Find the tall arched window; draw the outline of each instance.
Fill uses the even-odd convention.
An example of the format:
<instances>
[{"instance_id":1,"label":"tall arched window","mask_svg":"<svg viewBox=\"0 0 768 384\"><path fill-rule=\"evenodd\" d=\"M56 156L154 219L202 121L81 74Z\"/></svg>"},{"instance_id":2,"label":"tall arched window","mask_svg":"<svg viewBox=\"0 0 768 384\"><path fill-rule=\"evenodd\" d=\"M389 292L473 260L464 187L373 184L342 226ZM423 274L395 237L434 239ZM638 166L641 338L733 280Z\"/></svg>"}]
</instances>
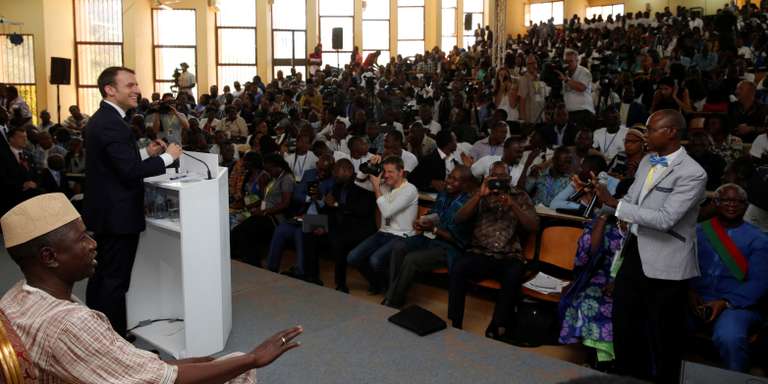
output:
<instances>
[{"instance_id":1,"label":"tall arched window","mask_svg":"<svg viewBox=\"0 0 768 384\"><path fill-rule=\"evenodd\" d=\"M30 34L22 34L23 42L19 45L12 44L9 39L9 34L0 34L0 83L15 86L19 92L19 95L25 100L29 107L34 121L37 121L35 65L34 56L34 36Z\"/></svg>"},{"instance_id":2,"label":"tall arched window","mask_svg":"<svg viewBox=\"0 0 768 384\"><path fill-rule=\"evenodd\" d=\"M484 19L484 0L463 0L463 14L462 24L465 24L465 21L470 21L469 25L470 27L468 31L466 27L463 30L462 46L465 48L475 43L475 36L474 32L478 27L485 28Z\"/></svg>"}]
</instances>

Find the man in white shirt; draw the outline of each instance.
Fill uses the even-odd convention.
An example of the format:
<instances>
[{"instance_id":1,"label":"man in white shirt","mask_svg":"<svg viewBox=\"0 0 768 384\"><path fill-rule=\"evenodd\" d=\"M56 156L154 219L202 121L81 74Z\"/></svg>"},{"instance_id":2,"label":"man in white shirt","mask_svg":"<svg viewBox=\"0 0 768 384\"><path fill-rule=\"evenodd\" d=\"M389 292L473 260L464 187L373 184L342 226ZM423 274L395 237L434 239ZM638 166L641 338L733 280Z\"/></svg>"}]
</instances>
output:
<instances>
[{"instance_id":1,"label":"man in white shirt","mask_svg":"<svg viewBox=\"0 0 768 384\"><path fill-rule=\"evenodd\" d=\"M188 93L189 95L193 95L192 89L196 86L196 78L194 74L188 71L189 65L185 62L181 62L180 66L182 70L180 74L178 79L179 91L182 92Z\"/></svg>"},{"instance_id":2,"label":"man in white shirt","mask_svg":"<svg viewBox=\"0 0 768 384\"><path fill-rule=\"evenodd\" d=\"M220 125L220 129L224 130L229 138L246 138L248 134L248 129L245 121L238 113L237 109L234 106L230 105L225 108L226 118Z\"/></svg>"},{"instance_id":3,"label":"man in white shirt","mask_svg":"<svg viewBox=\"0 0 768 384\"><path fill-rule=\"evenodd\" d=\"M380 230L362 242L350 252L347 258L348 264L356 266L369 282L369 292L376 293L381 291L392 250L393 240L414 236L413 223L418 213L418 190L414 185L409 183L405 177L405 172L403 160L395 156L388 156L382 161L380 156L373 156L370 162L375 163L381 163L383 170L382 176L369 175L369 179L372 185L381 218Z\"/></svg>"},{"instance_id":4,"label":"man in white shirt","mask_svg":"<svg viewBox=\"0 0 768 384\"><path fill-rule=\"evenodd\" d=\"M283 156L285 160L291 168L297 183L301 181L306 171L311 169L315 169L318 158L313 152L309 151L311 143L311 137L308 135L299 135L296 139L296 148L294 153L288 153Z\"/></svg>"},{"instance_id":5,"label":"man in white shirt","mask_svg":"<svg viewBox=\"0 0 768 384\"><path fill-rule=\"evenodd\" d=\"M624 126L620 125L618 112L615 107L609 107L603 114L603 120L606 126L595 131L593 135L593 147L599 150L606 158L609 163L618 153L624 151L624 139L629 129Z\"/></svg>"},{"instance_id":6,"label":"man in white shirt","mask_svg":"<svg viewBox=\"0 0 768 384\"><path fill-rule=\"evenodd\" d=\"M514 135L506 140L504 145L503 156L498 156L494 155L486 156L473 163L471 167L472 174L477 178L487 177L494 162L501 161L505 162L508 166L511 185L517 185L522 175L527 158L526 154L523 149L523 138Z\"/></svg>"},{"instance_id":7,"label":"man in white shirt","mask_svg":"<svg viewBox=\"0 0 768 384\"><path fill-rule=\"evenodd\" d=\"M405 172L408 173L412 172L418 165L418 158L412 153L403 149L403 135L398 131L393 131L385 136L384 145L384 151L382 155L385 158L389 156L393 156L401 158L403 160Z\"/></svg>"},{"instance_id":8,"label":"man in white shirt","mask_svg":"<svg viewBox=\"0 0 768 384\"><path fill-rule=\"evenodd\" d=\"M499 156L502 154L504 147L503 148L504 141L508 135L509 131L508 125L503 121L499 121L492 126L488 137L477 141L472 147L469 154L473 159L477 160L487 156Z\"/></svg>"},{"instance_id":9,"label":"man in white shirt","mask_svg":"<svg viewBox=\"0 0 768 384\"><path fill-rule=\"evenodd\" d=\"M323 138L326 144L331 151L338 151L343 152L348 154L349 152L348 144L349 136L347 133L347 129L349 126L349 121L345 119L337 119L334 124L333 133L329 139Z\"/></svg>"},{"instance_id":10,"label":"man in white shirt","mask_svg":"<svg viewBox=\"0 0 768 384\"><path fill-rule=\"evenodd\" d=\"M565 54L565 62L568 66L566 74L558 71L560 79L563 83L563 94L566 108L570 116L570 120L578 125L582 125L589 126L593 119L595 111L592 95L592 76L588 69L579 65L579 56L577 52L571 49L566 49Z\"/></svg>"},{"instance_id":11,"label":"man in white shirt","mask_svg":"<svg viewBox=\"0 0 768 384\"><path fill-rule=\"evenodd\" d=\"M221 123L221 121L216 118L217 110L213 107L208 107L205 111L205 117L200 120L199 125L202 131L212 134L218 130Z\"/></svg>"},{"instance_id":12,"label":"man in white shirt","mask_svg":"<svg viewBox=\"0 0 768 384\"><path fill-rule=\"evenodd\" d=\"M433 120L433 113L432 108L426 105L422 105L419 111L420 122L429 133L429 135L434 137L438 132L442 129L440 124Z\"/></svg>"},{"instance_id":13,"label":"man in white shirt","mask_svg":"<svg viewBox=\"0 0 768 384\"><path fill-rule=\"evenodd\" d=\"M352 164L355 177L355 181L357 185L369 191L374 190L366 174L362 173L359 169L360 165L368 161L373 155L368 151L368 147L365 140L359 136L353 136L348 141L349 153L338 151L333 151L334 160L337 161L343 158L350 160Z\"/></svg>"}]
</instances>

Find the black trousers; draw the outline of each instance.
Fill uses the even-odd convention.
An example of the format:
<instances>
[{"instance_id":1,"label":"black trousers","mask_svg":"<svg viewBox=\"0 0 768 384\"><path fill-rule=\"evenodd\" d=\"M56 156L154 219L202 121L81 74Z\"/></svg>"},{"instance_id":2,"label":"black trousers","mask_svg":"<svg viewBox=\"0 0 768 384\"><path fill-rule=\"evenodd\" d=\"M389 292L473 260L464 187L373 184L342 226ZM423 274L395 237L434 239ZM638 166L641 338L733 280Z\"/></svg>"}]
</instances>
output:
<instances>
[{"instance_id":1,"label":"black trousers","mask_svg":"<svg viewBox=\"0 0 768 384\"><path fill-rule=\"evenodd\" d=\"M678 383L686 333L687 281L660 280L646 277L643 271L636 236L631 235L625 246L623 263L615 280L614 297L612 314L613 318L614 348L616 360L616 367L619 373L661 383Z\"/></svg>"},{"instance_id":2,"label":"black trousers","mask_svg":"<svg viewBox=\"0 0 768 384\"><path fill-rule=\"evenodd\" d=\"M490 277L498 279L502 285L498 294L493 315L493 324L497 326L510 327L514 306L518 297L525 269L523 262L517 259L497 259L487 256L472 254L468 254L455 261L451 271L450 280L448 311L448 317L452 322L453 327L461 329L463 325L463 320L466 294L471 282Z\"/></svg>"},{"instance_id":3,"label":"black trousers","mask_svg":"<svg viewBox=\"0 0 768 384\"><path fill-rule=\"evenodd\" d=\"M95 239L97 243L97 265L94 275L89 278L86 293L86 305L92 309L104 313L109 320L114 330L124 338L127 333L126 306L126 294L130 285L131 275L139 240L139 233L134 234L96 234Z\"/></svg>"},{"instance_id":4,"label":"black trousers","mask_svg":"<svg viewBox=\"0 0 768 384\"><path fill-rule=\"evenodd\" d=\"M335 261L335 271L334 278L336 287L347 287L347 256L351 250L367 238L371 234L367 231L353 230L349 228L336 228L334 232L333 228L329 235L330 246L332 255Z\"/></svg>"},{"instance_id":5,"label":"black trousers","mask_svg":"<svg viewBox=\"0 0 768 384\"><path fill-rule=\"evenodd\" d=\"M230 236L230 248L232 257L243 260L255 266L261 267L261 261L267 253L273 235L276 227L274 219L270 216L252 216L247 219L232 229Z\"/></svg>"}]
</instances>

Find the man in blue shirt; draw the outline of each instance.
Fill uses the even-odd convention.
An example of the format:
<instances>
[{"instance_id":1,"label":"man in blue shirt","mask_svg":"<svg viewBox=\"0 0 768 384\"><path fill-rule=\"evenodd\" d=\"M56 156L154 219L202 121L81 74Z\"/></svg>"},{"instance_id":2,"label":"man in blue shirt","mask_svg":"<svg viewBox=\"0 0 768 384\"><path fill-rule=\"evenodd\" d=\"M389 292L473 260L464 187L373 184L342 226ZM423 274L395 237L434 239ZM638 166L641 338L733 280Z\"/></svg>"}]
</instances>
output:
<instances>
[{"instance_id":1,"label":"man in blue shirt","mask_svg":"<svg viewBox=\"0 0 768 384\"><path fill-rule=\"evenodd\" d=\"M470 191L475 185L470 169L462 165L456 165L452 172L447 177L444 190L438 194L435 204L426 215L416 220L412 226L422 234L408 238L399 240L394 244L390 260L389 279L390 283L383 304L396 308L401 307L405 302L407 292L417 273L433 270L447 265L450 269L455 259L461 255L465 246L469 242L471 233L471 226L466 224L458 224L454 222L454 216L470 197Z\"/></svg>"},{"instance_id":2,"label":"man in blue shirt","mask_svg":"<svg viewBox=\"0 0 768 384\"><path fill-rule=\"evenodd\" d=\"M727 368L738 371L749 371L748 341L750 332L764 320L757 308L757 303L768 291L768 237L758 228L742 220L747 207L747 193L737 184L725 184L715 191L715 202L717 213L715 218L697 225L698 251L698 259L701 275L692 281L692 288L690 293L691 305L698 318L700 327L711 326L713 331L712 338Z\"/></svg>"}]
</instances>

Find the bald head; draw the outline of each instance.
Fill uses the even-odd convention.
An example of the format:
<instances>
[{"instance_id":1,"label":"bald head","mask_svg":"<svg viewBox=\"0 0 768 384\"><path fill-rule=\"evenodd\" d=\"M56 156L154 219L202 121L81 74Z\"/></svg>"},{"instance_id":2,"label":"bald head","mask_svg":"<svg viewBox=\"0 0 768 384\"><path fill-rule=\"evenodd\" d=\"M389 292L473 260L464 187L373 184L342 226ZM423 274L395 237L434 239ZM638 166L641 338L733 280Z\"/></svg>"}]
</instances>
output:
<instances>
[{"instance_id":1,"label":"bald head","mask_svg":"<svg viewBox=\"0 0 768 384\"><path fill-rule=\"evenodd\" d=\"M647 125L647 142L653 151L655 151L664 156L677 150L680 146L680 134L686 129L686 123L684 118L680 112L676 110L665 109L655 112L649 117Z\"/></svg>"},{"instance_id":2,"label":"bald head","mask_svg":"<svg viewBox=\"0 0 768 384\"><path fill-rule=\"evenodd\" d=\"M649 118L647 124L649 127L652 125L657 128L666 128L675 130L677 132L681 132L685 130L686 126L686 122L684 117L679 111L671 109L663 109L665 110L660 110L652 114Z\"/></svg>"}]
</instances>

